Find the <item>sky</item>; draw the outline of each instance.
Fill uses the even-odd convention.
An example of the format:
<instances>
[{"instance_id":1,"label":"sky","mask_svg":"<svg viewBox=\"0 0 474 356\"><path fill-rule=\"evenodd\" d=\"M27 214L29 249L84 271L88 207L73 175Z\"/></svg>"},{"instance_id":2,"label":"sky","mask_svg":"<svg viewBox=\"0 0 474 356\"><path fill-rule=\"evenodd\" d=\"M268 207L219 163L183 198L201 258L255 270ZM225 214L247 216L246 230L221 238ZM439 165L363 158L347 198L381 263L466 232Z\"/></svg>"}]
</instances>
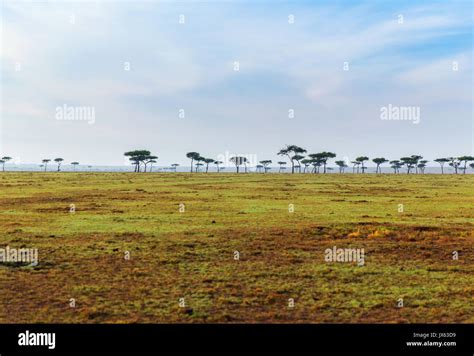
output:
<instances>
[{"instance_id":1,"label":"sky","mask_svg":"<svg viewBox=\"0 0 474 356\"><path fill-rule=\"evenodd\" d=\"M281 160L276 154L286 143L302 146L310 152L334 151L339 159L351 160L361 155L394 159L417 153L430 160L440 157L474 154L473 73L473 6L471 1L164 1L5 1L1 2L1 89L0 154L14 157L16 163L38 163L45 158L63 157L66 163L74 161L89 165L122 165L127 163L122 153L135 149L147 149L159 157L158 165L189 164L186 153L194 150L209 158L220 158L238 154L254 157L255 161L270 159L274 162ZM396 111L407 107L405 120L396 120ZM382 120L381 112L388 109L392 115Z\"/></svg>"}]
</instances>

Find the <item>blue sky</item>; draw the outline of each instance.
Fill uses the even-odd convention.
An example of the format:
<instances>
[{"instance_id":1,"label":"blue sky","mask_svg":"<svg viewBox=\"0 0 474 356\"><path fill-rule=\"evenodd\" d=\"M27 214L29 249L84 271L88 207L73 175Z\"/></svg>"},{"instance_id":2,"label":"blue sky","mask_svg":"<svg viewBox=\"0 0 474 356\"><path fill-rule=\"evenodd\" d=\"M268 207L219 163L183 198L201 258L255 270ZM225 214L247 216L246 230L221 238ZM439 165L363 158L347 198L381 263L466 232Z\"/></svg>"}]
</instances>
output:
<instances>
[{"instance_id":1,"label":"blue sky","mask_svg":"<svg viewBox=\"0 0 474 356\"><path fill-rule=\"evenodd\" d=\"M2 91L0 155L9 155L24 163L35 163L44 158L64 157L66 162L78 161L84 164L124 164L122 152L137 148L147 148L159 156L159 164L186 163L185 152L196 151L211 159L227 153L256 155L260 159L279 160L275 153L286 144L297 144L313 152L329 150L348 160L360 155L383 156L392 159L411 154L423 154L427 159L473 153L473 69L473 10L471 1L295 1L287 2L215 1L187 2L127 1L21 2L7 0L2 3L1 87ZM380 120L380 108L388 105L420 107L420 122ZM56 120L56 107L69 106L86 106L95 108L95 122ZM131 71L124 70L124 62L130 62ZM294 109L294 118L287 117L289 109ZM179 24L180 15L185 15L185 24ZM294 23L288 23L288 15L294 15ZM179 118L179 109L184 109L185 117ZM239 62L239 71L234 71L234 62ZM343 71L344 62L348 62L349 70ZM453 72L453 62L457 62L458 70Z\"/></svg>"}]
</instances>

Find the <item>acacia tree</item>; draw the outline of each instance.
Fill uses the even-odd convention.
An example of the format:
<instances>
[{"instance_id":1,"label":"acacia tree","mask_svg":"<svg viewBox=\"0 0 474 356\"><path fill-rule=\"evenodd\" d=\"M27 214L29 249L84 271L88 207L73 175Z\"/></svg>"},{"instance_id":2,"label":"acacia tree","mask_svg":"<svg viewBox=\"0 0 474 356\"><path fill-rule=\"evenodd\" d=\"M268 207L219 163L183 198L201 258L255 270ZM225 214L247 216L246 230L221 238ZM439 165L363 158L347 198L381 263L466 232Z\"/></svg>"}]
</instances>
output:
<instances>
[{"instance_id":1,"label":"acacia tree","mask_svg":"<svg viewBox=\"0 0 474 356\"><path fill-rule=\"evenodd\" d=\"M279 166L279 173L281 173L283 169L284 169L286 168L282 166L286 165L286 162L282 161L280 161L276 163L279 164L280 168Z\"/></svg>"},{"instance_id":2,"label":"acacia tree","mask_svg":"<svg viewBox=\"0 0 474 356\"><path fill-rule=\"evenodd\" d=\"M133 151L129 151L124 153L124 156L129 157L129 159L135 167L134 168L134 172L135 172L139 173L141 168L142 163L145 167L145 173L146 171L146 166L149 162L147 161L152 160L157 158L159 157L153 156L152 157L150 151L146 150L135 150Z\"/></svg>"},{"instance_id":3,"label":"acacia tree","mask_svg":"<svg viewBox=\"0 0 474 356\"><path fill-rule=\"evenodd\" d=\"M411 156L413 164L415 167L415 171L417 175L418 173L418 166L419 162L423 157L419 155L413 155Z\"/></svg>"},{"instance_id":4,"label":"acacia tree","mask_svg":"<svg viewBox=\"0 0 474 356\"><path fill-rule=\"evenodd\" d=\"M356 161L351 161L351 163L353 166L353 172L351 173L355 173L356 171L357 168L357 173L359 173L359 170L360 162Z\"/></svg>"},{"instance_id":5,"label":"acacia tree","mask_svg":"<svg viewBox=\"0 0 474 356\"><path fill-rule=\"evenodd\" d=\"M450 157L448 158L450 162L449 165L453 167L455 170L455 174L458 174L458 170L461 162L455 157Z\"/></svg>"},{"instance_id":6,"label":"acacia tree","mask_svg":"<svg viewBox=\"0 0 474 356\"><path fill-rule=\"evenodd\" d=\"M474 161L474 157L472 156L460 156L462 157L458 157L458 159L460 162L460 163L464 162L464 165L462 169L463 170L463 174L467 173L466 172L467 167L467 163L470 161Z\"/></svg>"},{"instance_id":7,"label":"acacia tree","mask_svg":"<svg viewBox=\"0 0 474 356\"><path fill-rule=\"evenodd\" d=\"M312 173L320 173L320 168L323 164L323 162L319 156L317 155L319 154L309 154L309 156L311 159L311 163L313 167Z\"/></svg>"},{"instance_id":8,"label":"acacia tree","mask_svg":"<svg viewBox=\"0 0 474 356\"><path fill-rule=\"evenodd\" d=\"M234 156L230 158L230 161L234 163L236 167L236 173L240 173L239 172L240 165L245 164L246 164L247 160L247 158L242 156Z\"/></svg>"},{"instance_id":9,"label":"acacia tree","mask_svg":"<svg viewBox=\"0 0 474 356\"><path fill-rule=\"evenodd\" d=\"M381 170L380 165L385 163L389 161L388 160L382 157L380 158L375 158L372 160L376 165L376 173L381 173Z\"/></svg>"},{"instance_id":10,"label":"acacia tree","mask_svg":"<svg viewBox=\"0 0 474 356\"><path fill-rule=\"evenodd\" d=\"M197 152L188 152L186 155L187 158L191 159L191 174L193 171L193 162L201 155Z\"/></svg>"},{"instance_id":11,"label":"acacia tree","mask_svg":"<svg viewBox=\"0 0 474 356\"><path fill-rule=\"evenodd\" d=\"M293 160L297 161L298 165L296 166L295 164L295 168L297 168L300 174L301 172L301 162L300 162L303 158L304 160L304 156L297 154L292 157Z\"/></svg>"},{"instance_id":12,"label":"acacia tree","mask_svg":"<svg viewBox=\"0 0 474 356\"><path fill-rule=\"evenodd\" d=\"M158 160L152 159L150 159L148 163L150 164L150 168L149 170L150 174L152 172L153 164L158 162L156 161Z\"/></svg>"},{"instance_id":13,"label":"acacia tree","mask_svg":"<svg viewBox=\"0 0 474 356\"><path fill-rule=\"evenodd\" d=\"M361 166L362 173L365 173L366 166L365 168L364 163L364 162L369 160L369 158L365 156L360 156L356 158L356 162L359 162ZM358 170L359 172L359 167Z\"/></svg>"},{"instance_id":14,"label":"acacia tree","mask_svg":"<svg viewBox=\"0 0 474 356\"><path fill-rule=\"evenodd\" d=\"M62 163L65 160L62 158L55 158L54 160L57 164L57 168L58 166L57 170L58 172L60 171L60 167Z\"/></svg>"},{"instance_id":15,"label":"acacia tree","mask_svg":"<svg viewBox=\"0 0 474 356\"><path fill-rule=\"evenodd\" d=\"M52 160L50 159L43 159L42 162L44 165L44 170L46 173L47 169L47 164Z\"/></svg>"},{"instance_id":16,"label":"acacia tree","mask_svg":"<svg viewBox=\"0 0 474 356\"><path fill-rule=\"evenodd\" d=\"M71 162L71 164L73 167L73 171L76 171L76 166L79 165L79 162Z\"/></svg>"},{"instance_id":17,"label":"acacia tree","mask_svg":"<svg viewBox=\"0 0 474 356\"><path fill-rule=\"evenodd\" d=\"M196 163L196 173L198 172L198 168L202 167L203 166L205 165L201 162L204 162L205 158L202 156L198 155L195 159Z\"/></svg>"},{"instance_id":18,"label":"acacia tree","mask_svg":"<svg viewBox=\"0 0 474 356\"><path fill-rule=\"evenodd\" d=\"M394 169L394 173L396 174L399 173L399 169L401 168L403 164L398 160L393 160L389 162L391 166L392 169Z\"/></svg>"},{"instance_id":19,"label":"acacia tree","mask_svg":"<svg viewBox=\"0 0 474 356\"><path fill-rule=\"evenodd\" d=\"M323 173L324 173L328 172L326 168L328 159L337 157L336 156L336 154L332 152L324 152L326 151L314 154L311 154L310 157L314 159L319 160L323 166Z\"/></svg>"},{"instance_id":20,"label":"acacia tree","mask_svg":"<svg viewBox=\"0 0 474 356\"><path fill-rule=\"evenodd\" d=\"M469 166L474 170L474 163L471 163Z\"/></svg>"},{"instance_id":21,"label":"acacia tree","mask_svg":"<svg viewBox=\"0 0 474 356\"><path fill-rule=\"evenodd\" d=\"M12 158L8 156L5 156L1 158L0 163L1 165L2 163L2 171L5 171L5 163L6 163L12 159Z\"/></svg>"},{"instance_id":22,"label":"acacia tree","mask_svg":"<svg viewBox=\"0 0 474 356\"><path fill-rule=\"evenodd\" d=\"M439 159L435 159L434 161L440 164L442 174L444 174L444 164L450 162L450 159L446 158L437 158Z\"/></svg>"},{"instance_id":23,"label":"acacia tree","mask_svg":"<svg viewBox=\"0 0 474 356\"><path fill-rule=\"evenodd\" d=\"M216 161L218 160L214 161L214 165L215 164L217 168L216 167L218 174L220 171L219 165L223 163L222 161Z\"/></svg>"},{"instance_id":24,"label":"acacia tree","mask_svg":"<svg viewBox=\"0 0 474 356\"><path fill-rule=\"evenodd\" d=\"M261 173L260 172L264 167L263 165L259 164L257 166L256 164L256 169L257 173Z\"/></svg>"},{"instance_id":25,"label":"acacia tree","mask_svg":"<svg viewBox=\"0 0 474 356\"><path fill-rule=\"evenodd\" d=\"M344 160L337 160L339 161L335 161L335 163L339 168L339 173L344 173L344 169L348 166L347 165Z\"/></svg>"},{"instance_id":26,"label":"acacia tree","mask_svg":"<svg viewBox=\"0 0 474 356\"><path fill-rule=\"evenodd\" d=\"M301 159L301 163L304 165L304 169L303 173L306 173L307 168L312 162L312 160L310 159L303 159L302 161Z\"/></svg>"},{"instance_id":27,"label":"acacia tree","mask_svg":"<svg viewBox=\"0 0 474 356\"><path fill-rule=\"evenodd\" d=\"M421 174L424 174L426 166L426 163L430 161L426 160L421 160L417 165L417 167L420 171Z\"/></svg>"},{"instance_id":28,"label":"acacia tree","mask_svg":"<svg viewBox=\"0 0 474 356\"><path fill-rule=\"evenodd\" d=\"M414 168L417 163L417 161L412 157L414 156L409 156L411 157L403 157L399 160L406 166L407 170L407 174L409 174L412 169Z\"/></svg>"},{"instance_id":29,"label":"acacia tree","mask_svg":"<svg viewBox=\"0 0 474 356\"><path fill-rule=\"evenodd\" d=\"M180 165L176 163L173 163L171 166L174 170L175 173L177 171L177 167Z\"/></svg>"},{"instance_id":30,"label":"acacia tree","mask_svg":"<svg viewBox=\"0 0 474 356\"><path fill-rule=\"evenodd\" d=\"M287 145L286 147L280 150L277 154L278 155L283 156L287 156L292 166L292 175L294 172L295 165L294 162L294 156L300 155L307 152L306 150L296 145Z\"/></svg>"},{"instance_id":31,"label":"acacia tree","mask_svg":"<svg viewBox=\"0 0 474 356\"><path fill-rule=\"evenodd\" d=\"M152 164L157 162L158 157L156 156L151 155L147 155L143 157L142 162L144 166L144 171L145 173L147 169L147 165L151 163Z\"/></svg>"},{"instance_id":32,"label":"acacia tree","mask_svg":"<svg viewBox=\"0 0 474 356\"><path fill-rule=\"evenodd\" d=\"M263 160L259 162L263 167L264 173L268 173L266 172L270 169L269 168L268 166L272 163L272 160Z\"/></svg>"},{"instance_id":33,"label":"acacia tree","mask_svg":"<svg viewBox=\"0 0 474 356\"><path fill-rule=\"evenodd\" d=\"M213 160L215 159L208 158L204 158L204 162L206 163L206 173L208 173L209 164L212 163L216 162Z\"/></svg>"}]
</instances>

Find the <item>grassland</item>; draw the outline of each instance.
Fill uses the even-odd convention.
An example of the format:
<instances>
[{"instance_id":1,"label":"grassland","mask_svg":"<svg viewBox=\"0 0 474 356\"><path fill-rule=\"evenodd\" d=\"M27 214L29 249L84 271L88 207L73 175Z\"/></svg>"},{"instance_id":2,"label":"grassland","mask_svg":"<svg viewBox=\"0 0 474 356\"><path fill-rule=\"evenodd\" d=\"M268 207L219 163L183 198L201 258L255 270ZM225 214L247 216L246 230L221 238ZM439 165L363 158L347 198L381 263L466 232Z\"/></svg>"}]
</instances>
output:
<instances>
[{"instance_id":1,"label":"grassland","mask_svg":"<svg viewBox=\"0 0 474 356\"><path fill-rule=\"evenodd\" d=\"M474 175L373 175L181 174L75 173L6 173L0 174L0 246L39 248L39 265L0 264L0 322L144 323L155 322L266 322L357 323L474 322ZM324 250L333 246L365 248L365 265L324 262ZM179 307L179 298L185 298L186 307ZM288 306L289 297L296 301L293 309ZM234 260L234 251L240 251L240 260ZM459 251L459 260L453 260L453 251ZM70 203L75 205L76 213L70 213ZM289 204L294 204L294 213L289 212ZM70 306L71 298L75 299L75 307ZM396 306L403 297L403 307ZM185 212L178 211L182 202ZM127 250L131 259L124 259Z\"/></svg>"}]
</instances>

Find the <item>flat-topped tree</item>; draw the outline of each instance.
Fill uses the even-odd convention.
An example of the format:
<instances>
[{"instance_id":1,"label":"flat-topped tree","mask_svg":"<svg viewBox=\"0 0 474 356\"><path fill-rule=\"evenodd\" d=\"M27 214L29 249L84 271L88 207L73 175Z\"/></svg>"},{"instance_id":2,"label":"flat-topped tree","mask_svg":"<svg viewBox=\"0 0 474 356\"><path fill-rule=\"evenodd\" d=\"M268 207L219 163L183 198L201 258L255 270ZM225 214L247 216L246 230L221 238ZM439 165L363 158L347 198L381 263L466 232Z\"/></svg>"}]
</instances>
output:
<instances>
[{"instance_id":1,"label":"flat-topped tree","mask_svg":"<svg viewBox=\"0 0 474 356\"><path fill-rule=\"evenodd\" d=\"M444 174L444 164L450 162L450 159L446 158L437 158L439 159L435 159L434 161L440 164L441 169L441 173Z\"/></svg>"},{"instance_id":2,"label":"flat-topped tree","mask_svg":"<svg viewBox=\"0 0 474 356\"><path fill-rule=\"evenodd\" d=\"M269 168L268 166L272 163L272 160L263 160L259 162L263 167L264 171L264 173L268 173L267 172Z\"/></svg>"},{"instance_id":3,"label":"flat-topped tree","mask_svg":"<svg viewBox=\"0 0 474 356\"><path fill-rule=\"evenodd\" d=\"M186 155L187 158L191 159L191 174L193 171L193 162L201 155L197 152L188 152Z\"/></svg>"},{"instance_id":4,"label":"flat-topped tree","mask_svg":"<svg viewBox=\"0 0 474 356\"><path fill-rule=\"evenodd\" d=\"M6 163L12 159L12 158L8 156L5 156L0 159L0 164L2 164L2 171L5 171L5 163Z\"/></svg>"},{"instance_id":5,"label":"flat-topped tree","mask_svg":"<svg viewBox=\"0 0 474 356\"><path fill-rule=\"evenodd\" d=\"M412 157L414 156L409 156L411 157L404 157L400 158L400 161L405 165L407 170L407 174L409 174L412 169L418 164L417 160Z\"/></svg>"},{"instance_id":6,"label":"flat-topped tree","mask_svg":"<svg viewBox=\"0 0 474 356\"><path fill-rule=\"evenodd\" d=\"M214 164L215 164L217 168L217 172L219 173L220 171L220 167L218 166L224 162L216 160L215 162L214 160Z\"/></svg>"},{"instance_id":7,"label":"flat-topped tree","mask_svg":"<svg viewBox=\"0 0 474 356\"><path fill-rule=\"evenodd\" d=\"M382 157L380 158L375 158L372 160L376 165L376 173L381 173L381 170L380 165L385 163L389 161L388 160Z\"/></svg>"},{"instance_id":8,"label":"flat-topped tree","mask_svg":"<svg viewBox=\"0 0 474 356\"><path fill-rule=\"evenodd\" d=\"M279 166L279 173L281 173L281 171L285 168L282 166L286 165L286 162L282 161L280 161L276 163L279 164L280 168Z\"/></svg>"},{"instance_id":9,"label":"flat-topped tree","mask_svg":"<svg viewBox=\"0 0 474 356\"><path fill-rule=\"evenodd\" d=\"M419 162L423 157L419 155L413 155L411 156L413 164L415 167L415 173L418 174L418 166Z\"/></svg>"},{"instance_id":10,"label":"flat-topped tree","mask_svg":"<svg viewBox=\"0 0 474 356\"><path fill-rule=\"evenodd\" d=\"M310 159L302 159L301 162L304 166L303 174L304 172L305 174L308 167L309 167L312 162L312 160Z\"/></svg>"},{"instance_id":11,"label":"flat-topped tree","mask_svg":"<svg viewBox=\"0 0 474 356\"><path fill-rule=\"evenodd\" d=\"M336 154L332 152L328 152L324 151L325 152L321 152L309 155L311 158L317 160L322 164L323 168L323 173L326 173L327 171L327 167L326 169L327 163L327 161L331 158L335 158L336 156Z\"/></svg>"},{"instance_id":12,"label":"flat-topped tree","mask_svg":"<svg viewBox=\"0 0 474 356\"><path fill-rule=\"evenodd\" d=\"M345 168L347 168L347 164L342 160L337 160L339 161L335 161L335 163L339 168L339 173L344 173Z\"/></svg>"},{"instance_id":13,"label":"flat-topped tree","mask_svg":"<svg viewBox=\"0 0 474 356\"><path fill-rule=\"evenodd\" d=\"M455 174L458 174L458 170L461 163L458 158L454 157L450 157L448 158L449 162L449 165L454 168L455 172Z\"/></svg>"},{"instance_id":14,"label":"flat-topped tree","mask_svg":"<svg viewBox=\"0 0 474 356\"><path fill-rule=\"evenodd\" d=\"M357 168L357 173L359 173L359 167L361 163L362 162L356 161L351 161L351 163L353 166L353 172L354 174Z\"/></svg>"},{"instance_id":15,"label":"flat-topped tree","mask_svg":"<svg viewBox=\"0 0 474 356\"><path fill-rule=\"evenodd\" d=\"M461 163L464 162L463 170L463 174L467 173L466 172L467 167L467 163L470 161L474 161L474 157L472 156L460 156L462 157L458 157L458 159Z\"/></svg>"},{"instance_id":16,"label":"flat-topped tree","mask_svg":"<svg viewBox=\"0 0 474 356\"><path fill-rule=\"evenodd\" d=\"M205 165L201 162L204 162L205 158L202 156L198 155L195 159L196 163L196 173L198 172L198 168L202 167L203 166Z\"/></svg>"},{"instance_id":17,"label":"flat-topped tree","mask_svg":"<svg viewBox=\"0 0 474 356\"><path fill-rule=\"evenodd\" d=\"M294 173L295 164L294 163L295 156L301 156L301 154L308 152L304 149L296 145L287 145L286 147L280 150L277 154L277 155L284 156L288 157L292 166L292 173Z\"/></svg>"},{"instance_id":18,"label":"flat-topped tree","mask_svg":"<svg viewBox=\"0 0 474 356\"><path fill-rule=\"evenodd\" d=\"M136 150L132 151L124 152L124 156L129 157L129 159L135 167L134 168L134 172L140 172L141 166L143 164L145 165L145 169L146 171L146 166L145 161L149 161L150 159L154 159L152 155L151 157L151 152L147 150Z\"/></svg>"},{"instance_id":19,"label":"flat-topped tree","mask_svg":"<svg viewBox=\"0 0 474 356\"><path fill-rule=\"evenodd\" d=\"M256 164L256 169L257 173L260 173L263 168L263 165L259 164L257 166Z\"/></svg>"},{"instance_id":20,"label":"flat-topped tree","mask_svg":"<svg viewBox=\"0 0 474 356\"><path fill-rule=\"evenodd\" d=\"M173 163L171 166L174 170L175 173L177 171L177 167L180 165L176 163Z\"/></svg>"},{"instance_id":21,"label":"flat-topped tree","mask_svg":"<svg viewBox=\"0 0 474 356\"><path fill-rule=\"evenodd\" d=\"M205 158L204 161L206 164L206 173L208 173L209 165L210 164L215 162L214 159L209 158Z\"/></svg>"},{"instance_id":22,"label":"flat-topped tree","mask_svg":"<svg viewBox=\"0 0 474 356\"><path fill-rule=\"evenodd\" d=\"M76 171L76 166L79 165L79 162L71 162L71 164L73 167L73 171Z\"/></svg>"},{"instance_id":23,"label":"flat-topped tree","mask_svg":"<svg viewBox=\"0 0 474 356\"><path fill-rule=\"evenodd\" d=\"M364 166L364 162L369 160L370 159L366 156L360 156L356 158L356 162L359 162L361 166L362 173L365 173L365 169L368 168Z\"/></svg>"},{"instance_id":24,"label":"flat-topped tree","mask_svg":"<svg viewBox=\"0 0 474 356\"><path fill-rule=\"evenodd\" d=\"M61 165L64 160L63 158L55 158L54 161L55 162L57 163L57 170L59 173Z\"/></svg>"},{"instance_id":25,"label":"flat-topped tree","mask_svg":"<svg viewBox=\"0 0 474 356\"><path fill-rule=\"evenodd\" d=\"M47 167L48 163L52 160L50 159L43 159L42 162L44 165L44 170L46 173L47 169Z\"/></svg>"},{"instance_id":26,"label":"flat-topped tree","mask_svg":"<svg viewBox=\"0 0 474 356\"><path fill-rule=\"evenodd\" d=\"M236 173L239 173L239 169L242 164L246 164L247 160L247 158L242 156L234 156L230 158L230 160L236 167Z\"/></svg>"},{"instance_id":27,"label":"flat-topped tree","mask_svg":"<svg viewBox=\"0 0 474 356\"><path fill-rule=\"evenodd\" d=\"M396 174L399 173L399 169L403 166L403 163L398 160L393 160L389 162L391 166L392 169L394 169L394 173Z\"/></svg>"},{"instance_id":28,"label":"flat-topped tree","mask_svg":"<svg viewBox=\"0 0 474 356\"><path fill-rule=\"evenodd\" d=\"M425 173L426 163L430 161L426 160L421 160L417 165L418 170L419 168L420 173L424 174Z\"/></svg>"},{"instance_id":29,"label":"flat-topped tree","mask_svg":"<svg viewBox=\"0 0 474 356\"><path fill-rule=\"evenodd\" d=\"M149 170L150 174L152 172L153 164L158 162L157 161L156 159L151 159L147 162L150 164L150 168Z\"/></svg>"}]
</instances>

